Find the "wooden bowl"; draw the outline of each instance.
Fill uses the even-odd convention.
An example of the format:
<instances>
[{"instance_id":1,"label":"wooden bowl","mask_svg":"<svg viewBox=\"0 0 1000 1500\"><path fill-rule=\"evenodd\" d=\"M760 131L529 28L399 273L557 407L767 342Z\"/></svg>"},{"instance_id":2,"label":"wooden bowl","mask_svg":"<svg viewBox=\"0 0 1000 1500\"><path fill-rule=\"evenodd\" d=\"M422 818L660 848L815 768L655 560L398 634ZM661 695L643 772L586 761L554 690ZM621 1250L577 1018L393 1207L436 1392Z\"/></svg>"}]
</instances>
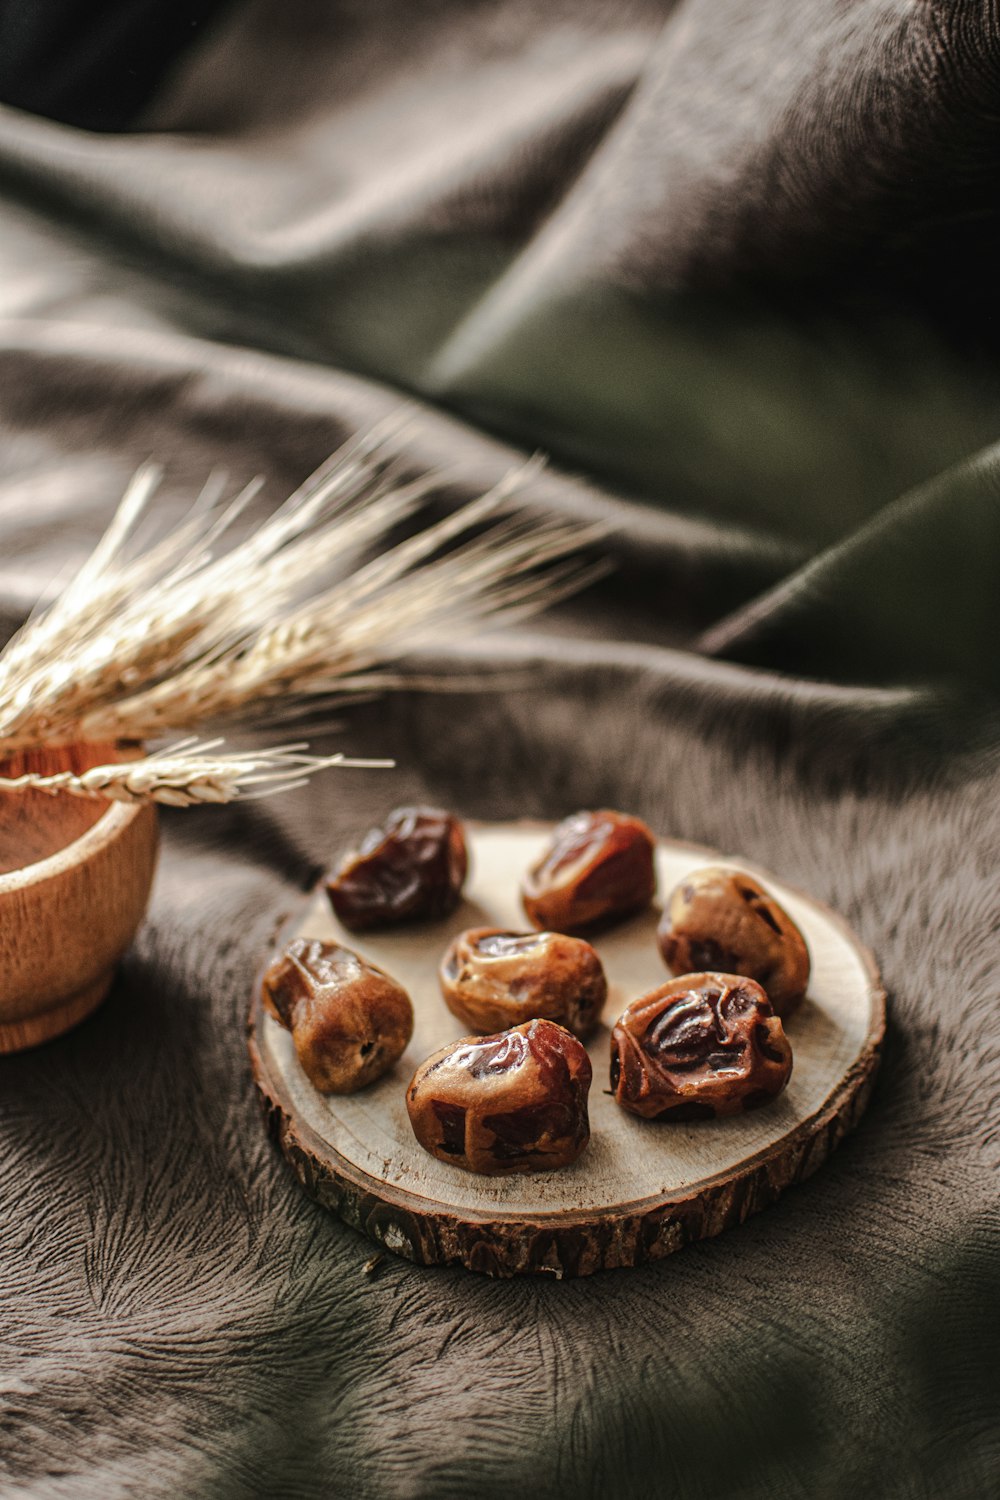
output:
<instances>
[{"instance_id":1,"label":"wooden bowl","mask_svg":"<svg viewBox=\"0 0 1000 1500\"><path fill-rule=\"evenodd\" d=\"M0 1053L22 1050L60 1035L92 1012L107 994L117 964L132 939L147 906L156 861L157 823L154 807L90 801L32 792L0 794ZM78 772L122 757L114 746L91 746L27 752L0 761L0 776L14 777L29 771L51 774L68 768Z\"/></svg>"}]
</instances>

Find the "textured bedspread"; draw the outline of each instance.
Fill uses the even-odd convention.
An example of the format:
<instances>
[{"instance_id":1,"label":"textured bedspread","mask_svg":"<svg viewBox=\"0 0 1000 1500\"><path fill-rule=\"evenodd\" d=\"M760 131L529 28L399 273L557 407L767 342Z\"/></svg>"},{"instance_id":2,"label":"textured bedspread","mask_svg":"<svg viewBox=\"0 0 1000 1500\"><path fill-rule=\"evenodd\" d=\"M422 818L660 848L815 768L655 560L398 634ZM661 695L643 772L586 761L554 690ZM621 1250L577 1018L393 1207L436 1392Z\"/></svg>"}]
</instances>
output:
<instances>
[{"instance_id":1,"label":"textured bedspread","mask_svg":"<svg viewBox=\"0 0 1000 1500\"><path fill-rule=\"evenodd\" d=\"M554 461L525 497L532 508L610 520L614 575L532 630L458 646L435 669L500 678L484 692L394 694L318 725L313 744L397 757L398 771L328 774L311 791L235 810L169 814L152 909L108 1004L70 1036L0 1064L0 1492L5 1497L366 1497L675 1497L679 1500L986 1500L1000 1474L1000 1130L1000 939L997 594L1000 474L995 264L1000 25L994 5L762 0L335 4L252 0L224 8L159 83L128 133L93 134L7 108L0 121L0 637L90 548L132 467L151 454L167 464L163 506L191 492L213 466L268 476L260 507L275 503L346 435L413 400L416 420L397 439L407 463L448 465L456 501L538 446ZM595 804L635 810L659 831L746 855L839 908L878 954L891 998L885 1061L869 1114L821 1172L745 1225L651 1267L574 1282L504 1282L387 1259L368 1274L371 1245L306 1200L264 1133L243 1043L251 977L272 935L343 840L388 806L420 795L476 817L554 816Z\"/></svg>"}]
</instances>

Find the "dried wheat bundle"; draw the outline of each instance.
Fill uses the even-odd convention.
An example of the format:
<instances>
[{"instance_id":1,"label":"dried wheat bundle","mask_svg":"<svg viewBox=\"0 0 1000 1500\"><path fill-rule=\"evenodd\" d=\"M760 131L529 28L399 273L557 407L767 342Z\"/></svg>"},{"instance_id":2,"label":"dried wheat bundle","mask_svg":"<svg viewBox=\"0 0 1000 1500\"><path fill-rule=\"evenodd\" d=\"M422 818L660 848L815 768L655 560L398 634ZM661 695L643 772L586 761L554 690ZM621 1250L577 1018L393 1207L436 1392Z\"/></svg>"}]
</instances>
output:
<instances>
[{"instance_id":1,"label":"dried wheat bundle","mask_svg":"<svg viewBox=\"0 0 1000 1500\"><path fill-rule=\"evenodd\" d=\"M228 503L214 478L175 529L158 536L148 510L161 474L151 463L139 469L96 550L52 605L33 616L0 654L0 752L91 742L146 742L213 723L258 721L302 697L368 691L407 680L386 670L409 655L535 611L584 583L593 571L579 561L579 548L599 535L594 528L503 514L538 466L534 461L511 472L484 496L379 552L375 549L444 482L441 474L405 479L384 452L384 435L374 433L347 444L251 534L233 542L234 526L259 488L257 480ZM224 800L226 787L287 785L281 779L260 783L260 774L293 770L284 750L270 763L218 756L211 764L245 765L245 774L195 773L196 753L186 747L187 791L155 771L170 754L74 777L20 777L0 783L0 790L38 788L78 795L99 795L186 802ZM345 759L304 757L293 780ZM142 765L153 779L143 792Z\"/></svg>"}]
</instances>

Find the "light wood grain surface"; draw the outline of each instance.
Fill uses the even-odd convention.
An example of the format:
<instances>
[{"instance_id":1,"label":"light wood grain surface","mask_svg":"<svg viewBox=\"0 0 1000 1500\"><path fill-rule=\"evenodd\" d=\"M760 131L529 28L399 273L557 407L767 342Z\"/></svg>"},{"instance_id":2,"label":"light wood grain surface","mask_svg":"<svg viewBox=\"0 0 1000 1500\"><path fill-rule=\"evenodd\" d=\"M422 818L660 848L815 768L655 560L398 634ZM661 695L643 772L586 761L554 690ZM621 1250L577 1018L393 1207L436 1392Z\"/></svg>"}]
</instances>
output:
<instances>
[{"instance_id":1,"label":"light wood grain surface","mask_svg":"<svg viewBox=\"0 0 1000 1500\"><path fill-rule=\"evenodd\" d=\"M533 1237L548 1219L555 1230L597 1224L604 1239L614 1225L647 1222L657 1206L718 1199L720 1188L762 1168L776 1191L783 1173L806 1175L809 1140L860 1112L859 1096L871 1080L884 1024L884 1001L872 960L840 920L813 900L764 875L767 884L806 934L813 965L808 997L787 1027L795 1055L791 1084L776 1102L742 1117L684 1123L646 1122L623 1112L608 1094L609 1027L628 1001L668 978L654 943L657 908L595 940L608 974L610 994L601 1025L589 1045L595 1075L590 1097L591 1145L574 1165L558 1172L497 1178L479 1177L428 1156L412 1137L405 1106L405 1087L418 1062L461 1031L440 997L436 973L439 958L452 936L466 926L485 925L526 929L517 894L520 876L545 841L548 832L539 826L502 825L471 828L472 869L464 905L446 922L357 937L341 929L321 891L292 934L334 938L356 949L398 979L412 994L416 1017L413 1041L395 1069L372 1087L352 1097L322 1096L312 1088L298 1064L290 1036L269 1017L254 1015L254 1043L261 1085L280 1117L277 1128L286 1148L304 1149L322 1178L324 1167L351 1190L424 1218L502 1227L505 1241L522 1226ZM690 871L719 857L692 846L662 843L657 854L659 886L663 896ZM416 1259L437 1259L441 1245L388 1222L375 1237ZM636 1246L635 1260L666 1251L664 1242ZM628 1249L618 1241L607 1263L628 1263ZM484 1270L531 1269L530 1265L493 1265L483 1252ZM705 1232L715 1232L713 1211L705 1218Z\"/></svg>"}]
</instances>

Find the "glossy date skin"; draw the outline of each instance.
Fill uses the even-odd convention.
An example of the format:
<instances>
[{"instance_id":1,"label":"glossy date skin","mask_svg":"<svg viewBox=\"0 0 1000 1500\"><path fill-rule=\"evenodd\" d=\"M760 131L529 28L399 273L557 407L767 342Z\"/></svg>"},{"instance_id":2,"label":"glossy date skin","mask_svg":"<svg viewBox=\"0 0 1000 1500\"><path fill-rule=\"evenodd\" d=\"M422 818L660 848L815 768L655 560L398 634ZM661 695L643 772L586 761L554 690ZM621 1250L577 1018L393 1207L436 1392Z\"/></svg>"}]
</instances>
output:
<instances>
[{"instance_id":1,"label":"glossy date skin","mask_svg":"<svg viewBox=\"0 0 1000 1500\"><path fill-rule=\"evenodd\" d=\"M370 830L357 848L347 852L325 887L336 917L352 932L422 920L434 920L447 916L458 907L469 864L464 830L459 820L445 810L422 806L396 808L381 825Z\"/></svg>"},{"instance_id":2,"label":"glossy date skin","mask_svg":"<svg viewBox=\"0 0 1000 1500\"><path fill-rule=\"evenodd\" d=\"M767 1102L785 1088L792 1069L792 1052L780 1021L759 984L742 976L711 972L683 975L630 1003L613 1029L611 1044L611 1089L617 1103L634 1114L654 1120L688 1120L735 1114Z\"/></svg>"},{"instance_id":3,"label":"glossy date skin","mask_svg":"<svg viewBox=\"0 0 1000 1500\"><path fill-rule=\"evenodd\" d=\"M546 850L527 873L522 884L522 904L527 915L536 927L573 935L606 928L647 906L655 893L654 837L642 820L611 810L577 812L558 825Z\"/></svg>"},{"instance_id":4,"label":"glossy date skin","mask_svg":"<svg viewBox=\"0 0 1000 1500\"><path fill-rule=\"evenodd\" d=\"M667 967L677 975L703 970L723 971L749 976L764 988L776 1014L787 1018L800 1004L809 982L810 960L806 943L796 924L756 879L737 869L713 865L693 872L671 892L657 931L657 943Z\"/></svg>"},{"instance_id":5,"label":"glossy date skin","mask_svg":"<svg viewBox=\"0 0 1000 1500\"><path fill-rule=\"evenodd\" d=\"M592 1078L591 1063L581 1043L569 1031L547 1020L535 1020L493 1036L464 1038L435 1052L417 1070L407 1091L407 1110L416 1139L432 1156L473 1173L494 1176L545 1171L564 1167L576 1160L589 1142L588 1093Z\"/></svg>"},{"instance_id":6,"label":"glossy date skin","mask_svg":"<svg viewBox=\"0 0 1000 1500\"><path fill-rule=\"evenodd\" d=\"M311 1083L322 1093L354 1093L383 1075L399 1058L412 1036L414 1018L411 1001L405 990L382 971L339 943L301 937L290 944L266 971L262 983L263 1002L272 1016L291 1033L300 1063Z\"/></svg>"},{"instance_id":7,"label":"glossy date skin","mask_svg":"<svg viewBox=\"0 0 1000 1500\"><path fill-rule=\"evenodd\" d=\"M551 1020L584 1038L597 1024L607 996L607 982L599 956L586 941L554 932L516 933L494 928L480 928L463 931L448 948L440 965L439 976L443 997L452 1013L474 1032L492 1033L537 1019Z\"/></svg>"}]
</instances>

